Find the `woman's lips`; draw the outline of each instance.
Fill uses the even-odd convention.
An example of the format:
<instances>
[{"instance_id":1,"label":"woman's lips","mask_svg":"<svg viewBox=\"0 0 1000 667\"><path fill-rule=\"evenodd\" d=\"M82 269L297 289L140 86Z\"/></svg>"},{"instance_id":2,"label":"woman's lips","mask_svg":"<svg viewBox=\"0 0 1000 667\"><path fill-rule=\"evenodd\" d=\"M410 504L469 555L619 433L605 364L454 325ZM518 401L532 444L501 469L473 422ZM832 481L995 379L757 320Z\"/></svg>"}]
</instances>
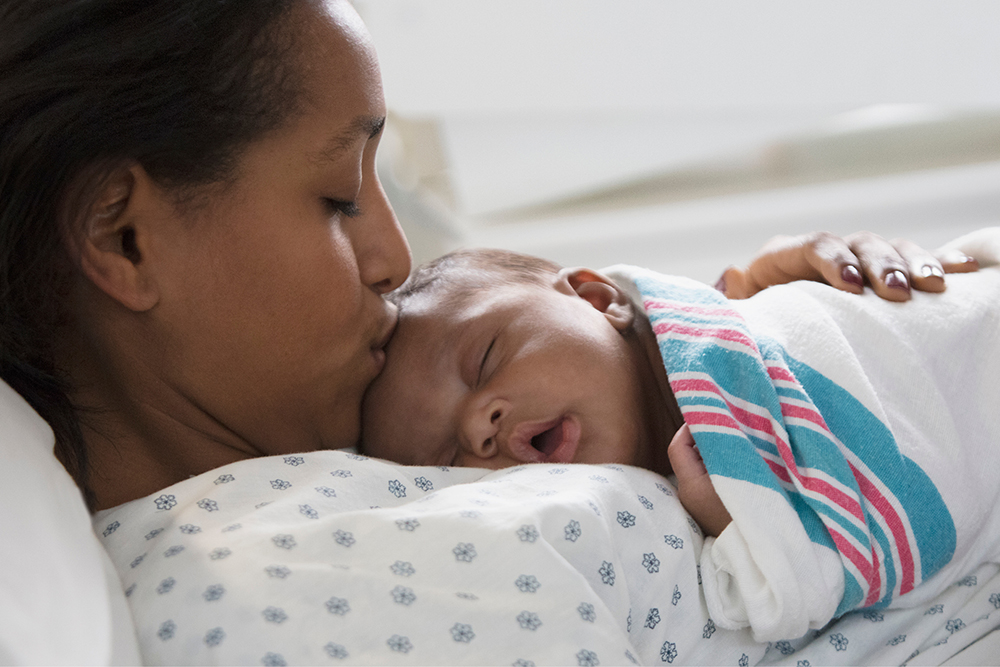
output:
<instances>
[{"instance_id":1,"label":"woman's lips","mask_svg":"<svg viewBox=\"0 0 1000 667\"><path fill-rule=\"evenodd\" d=\"M517 425L508 440L508 446L512 455L519 460L526 462L559 463L569 463L573 461L579 444L581 430L578 420L569 414L551 420L521 423Z\"/></svg>"}]
</instances>

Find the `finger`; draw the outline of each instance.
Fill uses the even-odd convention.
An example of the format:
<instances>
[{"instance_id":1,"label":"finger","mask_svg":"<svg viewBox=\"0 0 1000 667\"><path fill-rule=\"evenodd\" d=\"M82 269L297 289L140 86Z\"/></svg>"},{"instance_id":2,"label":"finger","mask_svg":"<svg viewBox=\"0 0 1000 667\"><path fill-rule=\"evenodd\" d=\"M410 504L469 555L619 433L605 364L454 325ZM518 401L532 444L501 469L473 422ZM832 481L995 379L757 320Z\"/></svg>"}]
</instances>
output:
<instances>
[{"instance_id":1,"label":"finger","mask_svg":"<svg viewBox=\"0 0 1000 667\"><path fill-rule=\"evenodd\" d=\"M860 261L847 242L843 238L824 232L811 235L810 242L805 247L805 259L828 284L839 289L857 294L862 293L864 283L860 268Z\"/></svg>"},{"instance_id":2,"label":"finger","mask_svg":"<svg viewBox=\"0 0 1000 667\"><path fill-rule=\"evenodd\" d=\"M750 279L748 273L745 269L734 266L730 266L725 270L717 283L714 287L729 299L744 299L756 293L760 288L755 286Z\"/></svg>"},{"instance_id":3,"label":"finger","mask_svg":"<svg viewBox=\"0 0 1000 667\"><path fill-rule=\"evenodd\" d=\"M672 469L678 480L678 484L696 479L707 474L707 470L702 459L695 446L695 442L688 427L685 423L675 434L668 447L668 457Z\"/></svg>"},{"instance_id":4,"label":"finger","mask_svg":"<svg viewBox=\"0 0 1000 667\"><path fill-rule=\"evenodd\" d=\"M773 238L764 245L758 254L745 269L733 269L732 287L726 291L729 298L745 298L773 285L785 284L797 280L819 280L824 277L807 259L806 248L812 244L815 235L806 236L778 236ZM727 289L730 280L727 276Z\"/></svg>"},{"instance_id":5,"label":"finger","mask_svg":"<svg viewBox=\"0 0 1000 667\"><path fill-rule=\"evenodd\" d=\"M886 300L900 302L909 300L911 295L910 286L909 269L906 262L889 242L877 235L866 232L861 232L847 237L850 249L857 256L866 279L876 294Z\"/></svg>"},{"instance_id":6,"label":"finger","mask_svg":"<svg viewBox=\"0 0 1000 667\"><path fill-rule=\"evenodd\" d=\"M907 264L910 281L912 288L927 292L943 292L945 288L944 271L938 259L918 245L905 239L894 239L891 244Z\"/></svg>"},{"instance_id":7,"label":"finger","mask_svg":"<svg viewBox=\"0 0 1000 667\"><path fill-rule=\"evenodd\" d=\"M948 250L934 253L945 273L961 273L978 271L980 267L978 261L974 258L958 250Z\"/></svg>"}]
</instances>

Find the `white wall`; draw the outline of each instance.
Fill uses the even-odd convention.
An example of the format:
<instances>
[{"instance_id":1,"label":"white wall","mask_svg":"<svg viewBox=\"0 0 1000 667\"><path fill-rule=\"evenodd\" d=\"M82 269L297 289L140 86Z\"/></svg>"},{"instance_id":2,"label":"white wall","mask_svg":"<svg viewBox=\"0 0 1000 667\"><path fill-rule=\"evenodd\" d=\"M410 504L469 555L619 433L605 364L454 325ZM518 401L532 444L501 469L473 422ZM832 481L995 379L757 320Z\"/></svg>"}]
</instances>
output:
<instances>
[{"instance_id":1,"label":"white wall","mask_svg":"<svg viewBox=\"0 0 1000 667\"><path fill-rule=\"evenodd\" d=\"M459 244L487 244L540 253L568 263L603 264L624 260L652 265L659 256L683 272L710 280L725 263L743 261L769 234L823 227L843 233L864 226L888 234L905 234L929 244L970 227L1000 218L1000 173L991 165L936 169L918 173L885 174L851 179L780 187L773 191L721 194L712 197L555 214L538 209L511 222L500 213L659 174L682 173L700 165L739 164L766 156L776 141L829 131L834 116L875 104L920 103L922 109L947 113L1000 108L1000 2L757 0L753 2L696 0L356 0L379 50L388 104L398 116L431 126L443 171L435 182L449 185L451 210L442 218L451 231L418 248L418 260ZM423 195L396 188L400 211L415 211ZM424 160L411 149L387 160ZM407 224L429 218L425 211L401 216ZM426 225L410 236L428 237Z\"/></svg>"}]
</instances>

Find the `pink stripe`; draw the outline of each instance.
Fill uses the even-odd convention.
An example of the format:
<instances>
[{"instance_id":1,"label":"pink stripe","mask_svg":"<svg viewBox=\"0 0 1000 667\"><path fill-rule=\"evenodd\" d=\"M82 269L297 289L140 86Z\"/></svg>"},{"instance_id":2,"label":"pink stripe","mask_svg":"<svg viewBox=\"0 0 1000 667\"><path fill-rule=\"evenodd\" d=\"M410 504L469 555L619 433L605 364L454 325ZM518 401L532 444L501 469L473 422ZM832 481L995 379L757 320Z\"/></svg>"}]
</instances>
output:
<instances>
[{"instance_id":1,"label":"pink stripe","mask_svg":"<svg viewBox=\"0 0 1000 667\"><path fill-rule=\"evenodd\" d=\"M791 483L791 478L788 472L784 467L770 459L764 459L775 475L782 481L787 483Z\"/></svg>"},{"instance_id":2,"label":"pink stripe","mask_svg":"<svg viewBox=\"0 0 1000 667\"><path fill-rule=\"evenodd\" d=\"M828 427L820 414L817 410L797 405L794 405L781 401L781 409L783 417L787 419L791 417L804 419L813 423L822 428L827 436L832 436Z\"/></svg>"},{"instance_id":3,"label":"pink stripe","mask_svg":"<svg viewBox=\"0 0 1000 667\"><path fill-rule=\"evenodd\" d=\"M734 329L697 327L681 323L665 322L656 322L653 327L655 334L662 335L672 332L703 338L714 338L743 344L751 349L759 355L755 342L748 336Z\"/></svg>"},{"instance_id":4,"label":"pink stripe","mask_svg":"<svg viewBox=\"0 0 1000 667\"><path fill-rule=\"evenodd\" d=\"M781 380L791 382L798 385L797 379L795 377L788 369L774 366L768 366L767 371L770 377L774 380Z\"/></svg>"},{"instance_id":5,"label":"pink stripe","mask_svg":"<svg viewBox=\"0 0 1000 667\"><path fill-rule=\"evenodd\" d=\"M803 475L798 469L789 446L774 430L770 419L749 412L732 404L726 399L721 390L713 381L706 379L681 379L670 382L676 396L685 391L698 391L715 393L724 401L734 417L741 425L766 433L775 439L776 445L783 463L791 475L806 489L827 499L830 503L839 507L853 516L864 525L865 520L862 507L858 499L833 486L827 482L810 476ZM687 421L689 412L685 410L684 415ZM719 413L705 413L715 415Z\"/></svg>"},{"instance_id":6,"label":"pink stripe","mask_svg":"<svg viewBox=\"0 0 1000 667\"><path fill-rule=\"evenodd\" d=\"M867 560L862 553L857 550L847 539L831 526L827 525L830 534L839 552L847 558L860 572L864 582L868 584L870 592L872 586L872 565ZM877 570L874 578L878 579Z\"/></svg>"},{"instance_id":7,"label":"pink stripe","mask_svg":"<svg viewBox=\"0 0 1000 667\"><path fill-rule=\"evenodd\" d=\"M893 507L875 486L851 464L851 469L868 504L883 517L891 532L900 558L902 570L900 578L900 595L905 594L914 588L915 574L915 565L908 538L903 522Z\"/></svg>"},{"instance_id":8,"label":"pink stripe","mask_svg":"<svg viewBox=\"0 0 1000 667\"><path fill-rule=\"evenodd\" d=\"M721 426L731 428L740 432L739 424L729 415L723 413L691 411L684 414L685 422L691 425Z\"/></svg>"},{"instance_id":9,"label":"pink stripe","mask_svg":"<svg viewBox=\"0 0 1000 667\"><path fill-rule=\"evenodd\" d=\"M710 315L718 315L741 319L740 314L733 310L722 306L713 306L689 304L682 304L675 302L671 302L661 299L651 298L644 301L643 304L646 310L668 311L672 311L703 314Z\"/></svg>"}]
</instances>

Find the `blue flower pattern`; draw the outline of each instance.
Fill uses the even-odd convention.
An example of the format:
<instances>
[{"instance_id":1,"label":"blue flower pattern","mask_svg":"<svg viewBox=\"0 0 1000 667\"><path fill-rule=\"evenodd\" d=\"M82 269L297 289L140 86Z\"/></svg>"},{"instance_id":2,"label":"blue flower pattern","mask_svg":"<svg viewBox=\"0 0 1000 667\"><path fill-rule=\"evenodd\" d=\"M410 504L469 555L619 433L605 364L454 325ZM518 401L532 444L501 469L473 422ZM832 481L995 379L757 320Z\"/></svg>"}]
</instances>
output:
<instances>
[{"instance_id":1,"label":"blue flower pattern","mask_svg":"<svg viewBox=\"0 0 1000 667\"><path fill-rule=\"evenodd\" d=\"M459 543L452 551L455 557L456 561L471 563L477 555L474 545L470 543Z\"/></svg>"},{"instance_id":2,"label":"blue flower pattern","mask_svg":"<svg viewBox=\"0 0 1000 667\"><path fill-rule=\"evenodd\" d=\"M517 621L520 627L532 631L536 631L542 624L537 614L527 611L522 611L516 618Z\"/></svg>"},{"instance_id":3,"label":"blue flower pattern","mask_svg":"<svg viewBox=\"0 0 1000 667\"><path fill-rule=\"evenodd\" d=\"M154 502L157 510L169 510L177 505L176 496L171 494L172 495L162 495L155 499Z\"/></svg>"},{"instance_id":4,"label":"blue flower pattern","mask_svg":"<svg viewBox=\"0 0 1000 667\"><path fill-rule=\"evenodd\" d=\"M662 646L660 652L661 661L671 663L675 660L678 654L675 642L665 641Z\"/></svg>"},{"instance_id":5,"label":"blue flower pattern","mask_svg":"<svg viewBox=\"0 0 1000 667\"><path fill-rule=\"evenodd\" d=\"M614 585L616 577L613 564L607 561L603 561L601 566L599 569L599 573L602 583L610 586Z\"/></svg>"},{"instance_id":6,"label":"blue flower pattern","mask_svg":"<svg viewBox=\"0 0 1000 667\"><path fill-rule=\"evenodd\" d=\"M343 616L350 611L350 605L347 599L336 597L332 597L324 603L326 608L329 613L340 616Z\"/></svg>"},{"instance_id":7,"label":"blue flower pattern","mask_svg":"<svg viewBox=\"0 0 1000 667\"><path fill-rule=\"evenodd\" d=\"M536 541L539 536L538 530L532 525L522 525L517 531L517 535L520 541L532 543Z\"/></svg>"},{"instance_id":8,"label":"blue flower pattern","mask_svg":"<svg viewBox=\"0 0 1000 667\"><path fill-rule=\"evenodd\" d=\"M514 583L521 592L530 593L535 593L540 586L540 583L534 575L520 575Z\"/></svg>"},{"instance_id":9,"label":"blue flower pattern","mask_svg":"<svg viewBox=\"0 0 1000 667\"><path fill-rule=\"evenodd\" d=\"M324 645L324 650L329 657L340 660L343 660L349 657L349 653L346 648L342 645L331 642Z\"/></svg>"},{"instance_id":10,"label":"blue flower pattern","mask_svg":"<svg viewBox=\"0 0 1000 667\"><path fill-rule=\"evenodd\" d=\"M659 572L660 561L656 558L655 553L643 553L642 565L646 570L647 572L651 574Z\"/></svg>"},{"instance_id":11,"label":"blue flower pattern","mask_svg":"<svg viewBox=\"0 0 1000 667\"><path fill-rule=\"evenodd\" d=\"M564 527L564 535L566 540L575 543L582 533L581 525L577 520L572 520Z\"/></svg>"}]
</instances>

